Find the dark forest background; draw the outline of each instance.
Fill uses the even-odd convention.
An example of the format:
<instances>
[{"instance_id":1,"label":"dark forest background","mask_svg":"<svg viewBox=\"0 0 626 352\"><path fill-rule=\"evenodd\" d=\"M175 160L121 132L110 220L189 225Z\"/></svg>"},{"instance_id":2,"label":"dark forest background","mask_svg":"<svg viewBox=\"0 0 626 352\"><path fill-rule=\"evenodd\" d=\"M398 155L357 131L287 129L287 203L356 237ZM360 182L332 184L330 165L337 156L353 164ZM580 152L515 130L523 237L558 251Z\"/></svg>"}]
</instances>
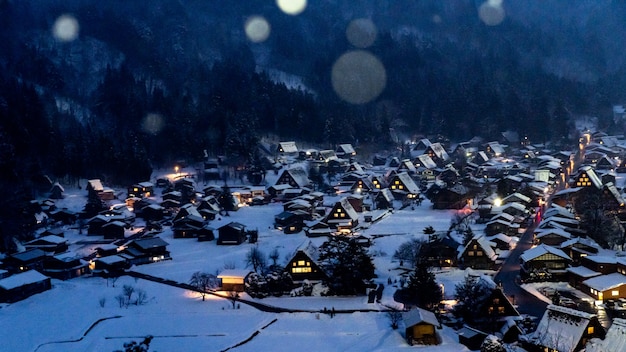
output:
<instances>
[{"instance_id":1,"label":"dark forest background","mask_svg":"<svg viewBox=\"0 0 626 352\"><path fill-rule=\"evenodd\" d=\"M477 135L495 139L504 130L514 130L536 142L559 142L568 138L574 116L599 115L601 123L610 124L610 106L623 101L626 66L624 55L626 3L618 1L583 1L551 0L532 2L504 2L507 18L498 26L486 26L477 15L481 1L466 0L376 1L312 1L300 16L284 15L272 1L153 0L149 1L0 0L0 137L0 205L4 211L4 231L21 231L11 227L9 219L19 217L21 206L38 193L43 175L69 184L83 178L100 178L111 184L124 185L148 179L154 168L170 167L175 160L200 161L206 149L210 155L226 155L242 163L254 162L254 144L265 136L329 147L337 143L371 144L385 149L395 142L389 130L464 140ZM356 106L340 100L332 90L330 72L335 59L353 48L346 38L346 26L356 18L370 18L379 31L375 43L367 49L381 60L387 72L387 85L377 100ZM264 43L251 43L245 36L242 25L250 15L263 15L273 27L269 37ZM50 34L55 19L69 13L80 23L80 35L72 42L60 42ZM291 88L268 73L279 71L302 80L302 88Z\"/></svg>"}]
</instances>

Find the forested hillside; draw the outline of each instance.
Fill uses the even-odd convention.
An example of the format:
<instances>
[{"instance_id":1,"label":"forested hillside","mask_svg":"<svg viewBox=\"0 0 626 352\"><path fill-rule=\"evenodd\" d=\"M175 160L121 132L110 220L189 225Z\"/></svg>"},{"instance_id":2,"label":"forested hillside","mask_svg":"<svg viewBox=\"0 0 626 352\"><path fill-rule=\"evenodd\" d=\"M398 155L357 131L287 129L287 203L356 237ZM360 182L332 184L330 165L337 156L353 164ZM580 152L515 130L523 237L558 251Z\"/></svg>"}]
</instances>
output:
<instances>
[{"instance_id":1,"label":"forested hillside","mask_svg":"<svg viewBox=\"0 0 626 352\"><path fill-rule=\"evenodd\" d=\"M227 154L240 163L254 163L254 144L265 135L329 146L338 143L369 143L387 147L393 142L390 128L408 138L413 134L442 135L454 140L468 139L475 135L494 138L502 131L512 129L534 141L560 141L568 137L572 115L589 114L607 118L611 104L622 102L625 71L620 34L626 7L610 1L542 1L543 7L534 4L502 3L506 16L500 23L487 25L478 15L482 1L465 0L449 1L310 1L305 11L295 17L282 13L273 1L154 0L150 1L36 0L28 1L6 0L0 2L0 41L0 164L3 209L16 209L0 228L13 233L28 232L14 225L21 204L37 193L42 176L73 183L80 178L97 177L118 185L148 179L153 168L167 166L176 160L200 161L205 150L214 155ZM354 105L340 99L333 89L330 75L334 63L342 54L359 48L345 36L351 20L367 18L375 25L375 41L365 49L383 63L386 82L381 94L371 101ZM252 15L263 16L272 27L268 39L258 43L246 39L243 23ZM65 14L75 19L80 28L74 40L62 41L51 34L56 21ZM278 72L298 78L304 86L293 88L265 73Z\"/></svg>"}]
</instances>

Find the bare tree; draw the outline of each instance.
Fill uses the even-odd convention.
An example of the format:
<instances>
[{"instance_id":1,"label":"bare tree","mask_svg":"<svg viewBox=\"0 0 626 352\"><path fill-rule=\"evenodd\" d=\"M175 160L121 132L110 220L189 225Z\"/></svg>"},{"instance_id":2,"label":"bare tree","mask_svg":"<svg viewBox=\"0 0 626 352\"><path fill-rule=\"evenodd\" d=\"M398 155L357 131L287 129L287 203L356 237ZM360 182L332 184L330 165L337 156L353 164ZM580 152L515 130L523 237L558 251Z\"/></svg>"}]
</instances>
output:
<instances>
[{"instance_id":1,"label":"bare tree","mask_svg":"<svg viewBox=\"0 0 626 352\"><path fill-rule=\"evenodd\" d=\"M246 266L252 266L253 270L258 273L263 273L263 272L267 266L266 259L265 261L265 256L262 251L256 247L251 247L249 251L246 256Z\"/></svg>"},{"instance_id":2,"label":"bare tree","mask_svg":"<svg viewBox=\"0 0 626 352\"><path fill-rule=\"evenodd\" d=\"M204 301L208 290L214 289L218 287L217 277L213 275L207 273L199 272L195 272L192 276L189 283L196 288L200 292L202 296L202 300Z\"/></svg>"},{"instance_id":3,"label":"bare tree","mask_svg":"<svg viewBox=\"0 0 626 352\"><path fill-rule=\"evenodd\" d=\"M124 307L125 305L126 300L126 296L123 294L118 294L115 298L118 303L120 308Z\"/></svg>"},{"instance_id":4,"label":"bare tree","mask_svg":"<svg viewBox=\"0 0 626 352\"><path fill-rule=\"evenodd\" d=\"M141 305L146 304L148 296L145 290L138 288L136 290L136 296L135 305Z\"/></svg>"},{"instance_id":5,"label":"bare tree","mask_svg":"<svg viewBox=\"0 0 626 352\"><path fill-rule=\"evenodd\" d=\"M394 330L398 329L400 321L402 320L402 312L394 308L392 308L386 313L390 321L390 325L393 330Z\"/></svg>"},{"instance_id":6,"label":"bare tree","mask_svg":"<svg viewBox=\"0 0 626 352\"><path fill-rule=\"evenodd\" d=\"M272 266L277 266L277 262L280 256L279 252L277 248L274 248L270 253L268 257L269 257L270 260L272 260Z\"/></svg>"},{"instance_id":7,"label":"bare tree","mask_svg":"<svg viewBox=\"0 0 626 352\"><path fill-rule=\"evenodd\" d=\"M133 294L135 291L135 290L134 286L128 285L124 285L123 288L123 294L126 298L127 302L130 302Z\"/></svg>"}]
</instances>

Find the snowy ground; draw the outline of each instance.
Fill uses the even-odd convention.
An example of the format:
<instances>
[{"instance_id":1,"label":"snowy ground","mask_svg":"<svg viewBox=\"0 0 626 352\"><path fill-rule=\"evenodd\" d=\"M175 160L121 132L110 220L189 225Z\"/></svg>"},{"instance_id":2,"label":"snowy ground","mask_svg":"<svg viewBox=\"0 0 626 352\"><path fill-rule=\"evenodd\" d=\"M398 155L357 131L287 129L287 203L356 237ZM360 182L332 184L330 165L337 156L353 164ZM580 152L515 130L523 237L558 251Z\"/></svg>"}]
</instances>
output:
<instances>
[{"instance_id":1,"label":"snowy ground","mask_svg":"<svg viewBox=\"0 0 626 352\"><path fill-rule=\"evenodd\" d=\"M233 350L265 350L290 351L303 349L360 351L397 350L409 348L404 339L402 327L398 330L391 330L386 313L376 312L386 305L399 305L393 301L393 294L398 284L388 285L388 280L396 281L408 268L401 268L392 256L400 244L413 238L421 238L425 227L432 226L438 231L447 231L454 211L434 211L427 200L420 207L395 210L393 214L361 232L367 235L377 235L370 248L376 267L377 281L386 286L381 304L368 304L366 297L272 297L257 301L274 306L316 311L326 308L365 310L361 312L338 314L334 318L318 313L264 313L244 304L234 310L227 300L215 298L202 302L198 294L161 284L124 277L113 283L101 278L84 277L66 281L53 280L53 289L19 302L0 306L0 314L5 327L2 350L13 351L111 351L122 348L124 342L138 341L148 334L154 336L150 351L174 351L185 345L185 351L219 351L237 345L259 331L257 337ZM259 230L258 243L235 246L217 246L215 241L202 242L192 239L174 239L169 228L158 235L169 243L172 260L134 267L135 271L181 282L187 282L195 271L216 273L227 267L246 268L245 255L253 245L267 255L275 248L280 252L279 264L285 264L300 245L310 240L319 246L325 238L308 238L302 233L286 235L273 228L273 217L282 211L282 204L269 204L264 206L246 207L210 223L215 229L233 220ZM147 292L149 299L147 304L120 308L116 299L124 285L132 285ZM420 347L420 351L464 351L453 330L445 327L439 332L444 344L434 347ZM436 277L444 285L445 297L452 297L456 283L462 281L465 273L459 270L441 270ZM80 212L86 202L86 190L66 189L66 198L56 205ZM100 239L79 234L77 229L66 228L71 251L86 252L95 245L83 242ZM331 204L339 198L327 197L324 203ZM139 220L134 231L138 231L142 224ZM478 226L473 232L478 233L483 230Z\"/></svg>"}]
</instances>

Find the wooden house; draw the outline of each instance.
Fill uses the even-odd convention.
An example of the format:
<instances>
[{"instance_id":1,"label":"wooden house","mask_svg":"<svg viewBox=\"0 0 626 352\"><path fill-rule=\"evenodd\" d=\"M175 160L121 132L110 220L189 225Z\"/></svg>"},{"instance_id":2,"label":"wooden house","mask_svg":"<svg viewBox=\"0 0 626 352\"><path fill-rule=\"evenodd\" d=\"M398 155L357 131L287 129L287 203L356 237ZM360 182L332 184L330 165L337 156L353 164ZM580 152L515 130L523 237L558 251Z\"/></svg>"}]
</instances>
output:
<instances>
[{"instance_id":1,"label":"wooden house","mask_svg":"<svg viewBox=\"0 0 626 352\"><path fill-rule=\"evenodd\" d=\"M430 157L439 167L443 167L451 161L450 157L444 147L440 143L436 142L427 147L424 153Z\"/></svg>"},{"instance_id":2,"label":"wooden house","mask_svg":"<svg viewBox=\"0 0 626 352\"><path fill-rule=\"evenodd\" d=\"M580 263L580 259L583 257L597 254L601 247L596 243L592 239L580 237L576 237L572 239L561 243L560 249L570 256L574 265Z\"/></svg>"},{"instance_id":3,"label":"wooden house","mask_svg":"<svg viewBox=\"0 0 626 352\"><path fill-rule=\"evenodd\" d=\"M583 266L588 268L601 274L608 274L617 272L618 263L618 258L614 256L600 255L591 255L580 258L580 264Z\"/></svg>"},{"instance_id":4,"label":"wooden house","mask_svg":"<svg viewBox=\"0 0 626 352\"><path fill-rule=\"evenodd\" d=\"M394 198L399 200L406 201L417 199L420 195L420 191L418 186L408 173L403 172L394 174L390 179L389 184L389 188L394 195Z\"/></svg>"},{"instance_id":5,"label":"wooden house","mask_svg":"<svg viewBox=\"0 0 626 352\"><path fill-rule=\"evenodd\" d=\"M127 257L130 264L134 264L137 265L151 263L171 259L170 253L167 249L168 243L159 237L147 237L134 240L128 243L122 252L123 256Z\"/></svg>"},{"instance_id":6,"label":"wooden house","mask_svg":"<svg viewBox=\"0 0 626 352\"><path fill-rule=\"evenodd\" d=\"M394 197L390 189L389 188L385 188L380 190L380 192L378 192L374 198L374 204L376 209L394 209L393 205Z\"/></svg>"},{"instance_id":7,"label":"wooden house","mask_svg":"<svg viewBox=\"0 0 626 352\"><path fill-rule=\"evenodd\" d=\"M458 255L458 262L466 267L470 267L473 269L494 269L496 258L498 257L490 242L488 242L484 236L480 236L472 238Z\"/></svg>"},{"instance_id":8,"label":"wooden house","mask_svg":"<svg viewBox=\"0 0 626 352\"><path fill-rule=\"evenodd\" d=\"M285 169L278 178L274 186L281 185L288 185L292 188L304 188L310 186L310 181L307 174L305 170L301 168L294 168L290 169Z\"/></svg>"},{"instance_id":9,"label":"wooden house","mask_svg":"<svg viewBox=\"0 0 626 352\"><path fill-rule=\"evenodd\" d=\"M67 209L68 208L64 208L60 209L56 209L49 212L49 217L55 222L59 222L66 225L70 225L72 224L76 221L77 217L76 213Z\"/></svg>"},{"instance_id":10,"label":"wooden house","mask_svg":"<svg viewBox=\"0 0 626 352\"><path fill-rule=\"evenodd\" d=\"M520 224L499 219L493 220L486 223L485 232L486 235L491 236L499 233L503 233L509 236L517 236L520 228Z\"/></svg>"},{"instance_id":11,"label":"wooden house","mask_svg":"<svg viewBox=\"0 0 626 352\"><path fill-rule=\"evenodd\" d=\"M595 271L581 265L579 266L567 267L567 277L569 285L579 290L582 290L582 284L585 280L601 275L601 273Z\"/></svg>"},{"instance_id":12,"label":"wooden house","mask_svg":"<svg viewBox=\"0 0 626 352\"><path fill-rule=\"evenodd\" d=\"M71 252L67 252L48 257L43 261L43 268L42 272L49 277L62 280L66 280L81 276L85 274L89 273L88 263L84 261L78 256Z\"/></svg>"},{"instance_id":13,"label":"wooden house","mask_svg":"<svg viewBox=\"0 0 626 352\"><path fill-rule=\"evenodd\" d=\"M559 228L544 228L542 229L538 229L534 234L534 239L535 243L539 244L543 244L547 245L560 247L560 245L566 241L571 239L572 237L571 233L568 232L563 229Z\"/></svg>"},{"instance_id":14,"label":"wooden house","mask_svg":"<svg viewBox=\"0 0 626 352\"><path fill-rule=\"evenodd\" d=\"M437 328L440 328L440 324L434 313L418 307L415 307L408 311L403 313L402 316L405 328L405 334L407 342L411 345L436 345L440 344L440 339L437 333Z\"/></svg>"},{"instance_id":15,"label":"wooden house","mask_svg":"<svg viewBox=\"0 0 626 352\"><path fill-rule=\"evenodd\" d=\"M68 250L68 243L65 238L54 235L47 235L24 243L25 250L31 249L38 248L47 253L60 253L64 252Z\"/></svg>"},{"instance_id":16,"label":"wooden house","mask_svg":"<svg viewBox=\"0 0 626 352\"><path fill-rule=\"evenodd\" d=\"M127 255L122 256L120 255L111 255L94 259L92 273L97 276L118 276L122 274L125 270L130 268L131 266Z\"/></svg>"},{"instance_id":17,"label":"wooden house","mask_svg":"<svg viewBox=\"0 0 626 352\"><path fill-rule=\"evenodd\" d=\"M51 279L35 270L30 270L25 272L19 273L0 280L0 302L6 302L10 303L19 301L41 292L51 289Z\"/></svg>"},{"instance_id":18,"label":"wooden house","mask_svg":"<svg viewBox=\"0 0 626 352\"><path fill-rule=\"evenodd\" d=\"M301 212L295 211L284 211L274 216L274 228L282 231L286 234L296 233L301 231L304 226L304 217Z\"/></svg>"},{"instance_id":19,"label":"wooden house","mask_svg":"<svg viewBox=\"0 0 626 352\"><path fill-rule=\"evenodd\" d=\"M314 281L319 281L328 279L327 275L318 263L319 253L318 248L310 241L305 241L295 252L287 264L285 268L291 276L294 282L301 282L305 280Z\"/></svg>"},{"instance_id":20,"label":"wooden house","mask_svg":"<svg viewBox=\"0 0 626 352\"><path fill-rule=\"evenodd\" d=\"M575 175L570 183L570 187L592 187L599 190L602 188L602 183L600 179L594 169L590 166L584 166L579 168L577 174Z\"/></svg>"},{"instance_id":21,"label":"wooden house","mask_svg":"<svg viewBox=\"0 0 626 352\"><path fill-rule=\"evenodd\" d=\"M24 272L30 270L43 270L43 262L47 256L46 252L45 252L38 248L35 248L24 251L8 255L7 255L3 261L5 268L12 272Z\"/></svg>"},{"instance_id":22,"label":"wooden house","mask_svg":"<svg viewBox=\"0 0 626 352\"><path fill-rule=\"evenodd\" d=\"M531 334L527 340L528 345L547 351L572 352L582 350L590 339L595 338L605 338L605 332L596 315L564 307L549 304L534 333Z\"/></svg>"},{"instance_id":23,"label":"wooden house","mask_svg":"<svg viewBox=\"0 0 626 352\"><path fill-rule=\"evenodd\" d=\"M338 157L343 158L350 158L356 156L356 152L352 145L350 144L339 144L337 147L335 152Z\"/></svg>"},{"instance_id":24,"label":"wooden house","mask_svg":"<svg viewBox=\"0 0 626 352\"><path fill-rule=\"evenodd\" d=\"M65 191L62 185L61 185L57 182L55 182L50 190L50 193L49 198L54 200L63 199L64 197L64 193Z\"/></svg>"},{"instance_id":25,"label":"wooden house","mask_svg":"<svg viewBox=\"0 0 626 352\"><path fill-rule=\"evenodd\" d=\"M470 192L468 188L460 184L455 184L450 187L441 188L436 191L431 193L430 198L432 203L433 209L463 209L471 198Z\"/></svg>"},{"instance_id":26,"label":"wooden house","mask_svg":"<svg viewBox=\"0 0 626 352\"><path fill-rule=\"evenodd\" d=\"M328 236L332 235L333 229L327 224L323 221L318 221L303 229L304 230L307 237L315 237Z\"/></svg>"},{"instance_id":27,"label":"wooden house","mask_svg":"<svg viewBox=\"0 0 626 352\"><path fill-rule=\"evenodd\" d=\"M428 242L424 242L421 247L419 255L421 260L424 260L431 267L455 267L457 264L458 249L460 245L458 242L448 235L442 236L431 236Z\"/></svg>"},{"instance_id":28,"label":"wooden house","mask_svg":"<svg viewBox=\"0 0 626 352\"><path fill-rule=\"evenodd\" d=\"M409 174L410 175L415 175L416 173L416 168L411 160L407 159L404 159L400 161L400 165L395 170L399 173L405 172Z\"/></svg>"},{"instance_id":29,"label":"wooden house","mask_svg":"<svg viewBox=\"0 0 626 352\"><path fill-rule=\"evenodd\" d=\"M330 227L335 228L341 227L351 229L358 225L358 214L352 205L347 198L342 198L340 201L336 202L331 210L328 214L325 219L325 223L329 225Z\"/></svg>"},{"instance_id":30,"label":"wooden house","mask_svg":"<svg viewBox=\"0 0 626 352\"><path fill-rule=\"evenodd\" d=\"M604 339L595 338L589 339L585 347L585 352L615 352L626 351L626 339L623 337L626 336L626 319L618 318L614 318L611 325L607 331Z\"/></svg>"},{"instance_id":31,"label":"wooden house","mask_svg":"<svg viewBox=\"0 0 626 352\"><path fill-rule=\"evenodd\" d=\"M523 279L527 279L535 281L557 281L566 279L566 268L572 263L571 259L566 253L559 249L548 245L541 244L524 252L520 257L520 274Z\"/></svg>"},{"instance_id":32,"label":"wooden house","mask_svg":"<svg viewBox=\"0 0 626 352\"><path fill-rule=\"evenodd\" d=\"M141 216L146 222L153 221L159 221L164 219L167 213L165 208L163 206L156 204L151 204L141 209Z\"/></svg>"},{"instance_id":33,"label":"wooden house","mask_svg":"<svg viewBox=\"0 0 626 352\"><path fill-rule=\"evenodd\" d=\"M581 291L589 295L595 299L601 301L612 299L626 298L626 276L617 272L609 274L595 276L583 281L581 284Z\"/></svg>"},{"instance_id":34,"label":"wooden house","mask_svg":"<svg viewBox=\"0 0 626 352\"><path fill-rule=\"evenodd\" d=\"M283 155L297 155L299 151L298 150L296 143L293 141L290 141L286 142L279 142L277 149L277 153Z\"/></svg>"},{"instance_id":35,"label":"wooden house","mask_svg":"<svg viewBox=\"0 0 626 352\"><path fill-rule=\"evenodd\" d=\"M246 230L246 226L240 223L236 222L231 222L218 228L218 236L217 245L238 245L242 243L246 240L247 236Z\"/></svg>"},{"instance_id":36,"label":"wooden house","mask_svg":"<svg viewBox=\"0 0 626 352\"><path fill-rule=\"evenodd\" d=\"M101 226L101 235L106 239L121 239L125 237L125 228L126 224L120 221L111 221Z\"/></svg>"},{"instance_id":37,"label":"wooden house","mask_svg":"<svg viewBox=\"0 0 626 352\"><path fill-rule=\"evenodd\" d=\"M204 219L200 216L188 216L174 220L171 228L173 233L173 238L198 238L202 232L205 225Z\"/></svg>"},{"instance_id":38,"label":"wooden house","mask_svg":"<svg viewBox=\"0 0 626 352\"><path fill-rule=\"evenodd\" d=\"M109 222L109 218L103 215L99 214L89 219L87 222L88 229L87 232L88 235L97 235L95 236L103 235L102 227Z\"/></svg>"},{"instance_id":39,"label":"wooden house","mask_svg":"<svg viewBox=\"0 0 626 352\"><path fill-rule=\"evenodd\" d=\"M150 182L140 182L129 187L127 191L128 197L137 197L141 198L146 197L150 197L154 195L154 184Z\"/></svg>"}]
</instances>

